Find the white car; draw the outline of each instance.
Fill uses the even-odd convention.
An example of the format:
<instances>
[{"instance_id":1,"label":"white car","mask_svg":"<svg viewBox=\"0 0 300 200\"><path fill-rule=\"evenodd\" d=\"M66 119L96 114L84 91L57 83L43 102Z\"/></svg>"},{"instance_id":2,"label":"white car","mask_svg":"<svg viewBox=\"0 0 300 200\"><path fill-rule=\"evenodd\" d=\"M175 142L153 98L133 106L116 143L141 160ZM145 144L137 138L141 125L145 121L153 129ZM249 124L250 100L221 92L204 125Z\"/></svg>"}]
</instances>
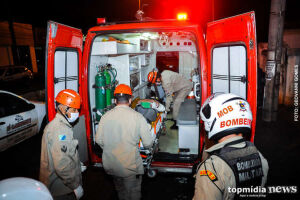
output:
<instances>
[{"instance_id":1,"label":"white car","mask_svg":"<svg viewBox=\"0 0 300 200\"><path fill-rule=\"evenodd\" d=\"M46 115L45 103L41 102L31 102L15 94L6 91L0 90L0 151L3 151L10 147L15 145L27 139L40 132L46 122L45 113Z\"/></svg>"}]
</instances>

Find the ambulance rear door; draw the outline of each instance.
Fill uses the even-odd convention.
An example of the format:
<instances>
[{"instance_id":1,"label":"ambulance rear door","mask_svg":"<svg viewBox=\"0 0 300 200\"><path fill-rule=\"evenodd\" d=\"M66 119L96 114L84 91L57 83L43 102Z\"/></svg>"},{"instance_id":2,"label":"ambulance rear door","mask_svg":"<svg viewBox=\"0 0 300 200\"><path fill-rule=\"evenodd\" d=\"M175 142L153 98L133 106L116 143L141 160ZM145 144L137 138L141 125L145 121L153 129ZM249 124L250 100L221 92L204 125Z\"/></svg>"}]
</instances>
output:
<instances>
[{"instance_id":1,"label":"ambulance rear door","mask_svg":"<svg viewBox=\"0 0 300 200\"><path fill-rule=\"evenodd\" d=\"M211 93L219 92L232 93L239 95L244 98L249 102L252 109L253 116L252 131L251 135L249 139L252 141L254 140L256 117L256 104L257 100L256 95L257 82L256 73L257 69L256 56L256 33L255 16L254 12L247 13L232 17L211 22L207 24L206 40L208 61L208 77Z\"/></svg>"},{"instance_id":2,"label":"ambulance rear door","mask_svg":"<svg viewBox=\"0 0 300 200\"><path fill-rule=\"evenodd\" d=\"M81 30L76 28L57 23L58 22L49 21L47 27L46 56L46 75L45 73L46 81L46 109L49 122L56 116L55 103L55 97L61 90L68 89L74 90L82 96L81 80L80 76L83 45L83 34ZM74 138L78 139L79 143L79 154L82 162L87 162L88 158L86 138L85 116L83 108L80 112L80 117L73 129L74 133Z\"/></svg>"}]
</instances>

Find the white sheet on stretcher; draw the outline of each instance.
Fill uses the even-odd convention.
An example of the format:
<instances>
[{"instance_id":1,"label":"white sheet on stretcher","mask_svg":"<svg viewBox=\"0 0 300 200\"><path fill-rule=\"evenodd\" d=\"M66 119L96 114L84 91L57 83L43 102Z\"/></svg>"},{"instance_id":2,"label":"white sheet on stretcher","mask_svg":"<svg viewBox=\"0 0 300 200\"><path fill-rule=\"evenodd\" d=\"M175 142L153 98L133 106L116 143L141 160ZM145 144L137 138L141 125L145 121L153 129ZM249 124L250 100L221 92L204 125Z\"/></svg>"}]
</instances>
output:
<instances>
[{"instance_id":1,"label":"white sheet on stretcher","mask_svg":"<svg viewBox=\"0 0 300 200\"><path fill-rule=\"evenodd\" d=\"M152 139L156 139L157 135L162 127L162 124L163 120L166 116L166 114L164 113L160 113L160 115L158 115L158 118L161 118L157 120L157 121L156 125L152 126L151 131L151 136L154 138ZM145 148L142 147L144 147L141 140L140 141L139 146L141 150Z\"/></svg>"}]
</instances>

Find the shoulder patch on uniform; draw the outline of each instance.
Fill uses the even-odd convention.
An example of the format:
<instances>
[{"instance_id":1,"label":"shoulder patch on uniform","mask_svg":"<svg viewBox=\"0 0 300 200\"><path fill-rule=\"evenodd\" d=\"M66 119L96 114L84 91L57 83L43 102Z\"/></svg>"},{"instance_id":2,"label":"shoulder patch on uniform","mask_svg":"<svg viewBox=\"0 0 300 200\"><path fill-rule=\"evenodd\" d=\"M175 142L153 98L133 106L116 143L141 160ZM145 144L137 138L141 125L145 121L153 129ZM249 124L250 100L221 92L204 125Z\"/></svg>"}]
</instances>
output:
<instances>
[{"instance_id":1,"label":"shoulder patch on uniform","mask_svg":"<svg viewBox=\"0 0 300 200\"><path fill-rule=\"evenodd\" d=\"M216 175L210 171L208 170L202 170L198 173L200 173L200 176L208 176L211 181L216 181L217 179Z\"/></svg>"},{"instance_id":2,"label":"shoulder patch on uniform","mask_svg":"<svg viewBox=\"0 0 300 200\"><path fill-rule=\"evenodd\" d=\"M62 141L66 140L66 135L60 135L58 136L60 141Z\"/></svg>"}]
</instances>

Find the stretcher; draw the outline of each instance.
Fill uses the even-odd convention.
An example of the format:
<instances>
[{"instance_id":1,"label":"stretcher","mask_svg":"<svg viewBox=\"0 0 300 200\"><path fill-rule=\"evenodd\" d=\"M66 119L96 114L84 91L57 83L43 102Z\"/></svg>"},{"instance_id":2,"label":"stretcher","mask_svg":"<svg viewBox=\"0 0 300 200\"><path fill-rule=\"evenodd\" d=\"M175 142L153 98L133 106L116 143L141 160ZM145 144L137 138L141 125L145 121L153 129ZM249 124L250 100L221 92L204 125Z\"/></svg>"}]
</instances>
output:
<instances>
[{"instance_id":1,"label":"stretcher","mask_svg":"<svg viewBox=\"0 0 300 200\"><path fill-rule=\"evenodd\" d=\"M154 153L158 150L159 138L159 137L165 130L165 126L164 121L166 117L166 113L164 112L162 112L157 114L157 117L155 121L151 123L151 136L152 136L154 141L152 147L150 148L144 148L142 141L141 139L139 143L140 154L142 158L144 167L145 167L145 170L149 170L152 162Z\"/></svg>"},{"instance_id":2,"label":"stretcher","mask_svg":"<svg viewBox=\"0 0 300 200\"><path fill-rule=\"evenodd\" d=\"M165 130L165 126L164 121L166 117L165 109L163 105L154 100L148 99L143 99L145 100L140 100L138 104L141 105L150 103L148 104L150 105L143 106L151 109L155 109L156 111L154 116L150 116L149 117L149 113L151 113L150 115L154 114L153 113L145 111L146 110L139 110L137 111L144 115L148 122L151 126L151 130L150 132L154 142L153 143L152 147L148 148L144 148L144 146L142 140L140 140L139 145L140 154L142 158L145 169L149 171L151 163L152 162L154 153L158 150L159 138L159 137ZM151 119L151 121L148 120Z\"/></svg>"}]
</instances>

